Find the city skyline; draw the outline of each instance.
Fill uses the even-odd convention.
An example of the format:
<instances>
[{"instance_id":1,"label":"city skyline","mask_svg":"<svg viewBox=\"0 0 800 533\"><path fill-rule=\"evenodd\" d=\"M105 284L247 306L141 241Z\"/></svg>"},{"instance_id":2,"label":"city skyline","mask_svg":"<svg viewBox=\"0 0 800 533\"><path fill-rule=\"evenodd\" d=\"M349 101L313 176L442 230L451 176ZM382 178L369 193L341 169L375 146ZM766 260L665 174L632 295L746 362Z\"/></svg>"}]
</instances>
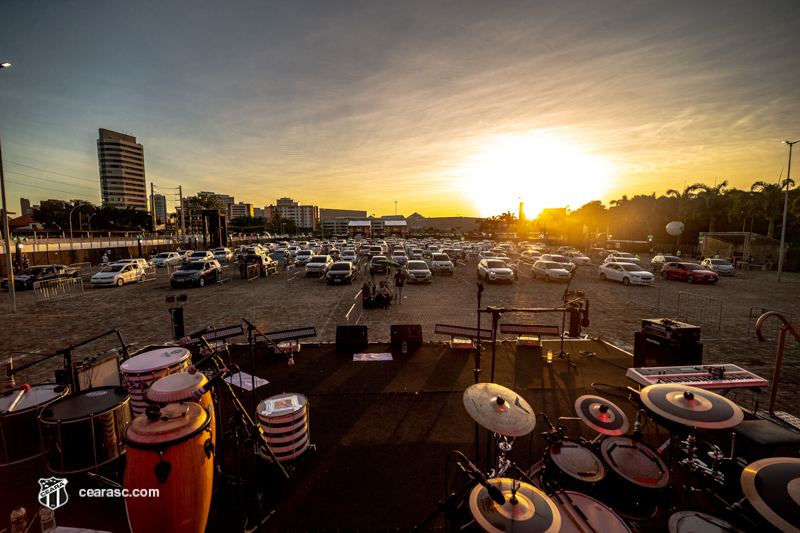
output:
<instances>
[{"instance_id":1,"label":"city skyline","mask_svg":"<svg viewBox=\"0 0 800 533\"><path fill-rule=\"evenodd\" d=\"M489 216L518 209L520 198L531 216L546 207L578 207L587 202L678 189L686 185L727 180L730 187L747 188L757 180L773 182L786 175L787 150L779 141L799 137L800 71L794 50L800 24L800 6L789 1L758 5L742 2L648 4L579 2L553 4L461 2L360 3L356 2L241 2L185 8L153 2L119 5L91 1L72 5L10 1L3 7L10 24L0 37L0 60L13 64L0 72L0 131L9 198L81 198L100 203L95 132L102 127L132 135L146 148L147 180L164 191L182 184L185 191L219 190L244 202L264 207L282 196L325 208L360 209L377 214L420 212L426 216Z\"/></svg>"}]
</instances>

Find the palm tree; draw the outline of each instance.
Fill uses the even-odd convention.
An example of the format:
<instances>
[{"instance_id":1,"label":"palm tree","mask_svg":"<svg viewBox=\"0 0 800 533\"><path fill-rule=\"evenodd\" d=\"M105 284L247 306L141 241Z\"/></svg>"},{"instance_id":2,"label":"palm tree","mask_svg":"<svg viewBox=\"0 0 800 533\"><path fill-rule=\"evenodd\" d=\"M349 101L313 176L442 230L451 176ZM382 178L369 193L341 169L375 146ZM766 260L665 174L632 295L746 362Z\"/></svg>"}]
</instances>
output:
<instances>
[{"instance_id":1,"label":"palm tree","mask_svg":"<svg viewBox=\"0 0 800 533\"><path fill-rule=\"evenodd\" d=\"M786 179L780 184L781 185L762 181L758 181L752 184L750 191L756 193L756 200L758 207L758 213L769 221L767 237L774 238L775 221L781 216L783 207L785 194L782 187L790 187L794 184L794 180Z\"/></svg>"},{"instance_id":2,"label":"palm tree","mask_svg":"<svg viewBox=\"0 0 800 533\"><path fill-rule=\"evenodd\" d=\"M712 187L699 183L693 185L686 190L693 192L701 191L697 195L698 202L695 203L696 210L695 215L703 216L708 219L708 232L715 232L717 219L724 211L725 199L722 192L729 182L726 180Z\"/></svg>"},{"instance_id":3,"label":"palm tree","mask_svg":"<svg viewBox=\"0 0 800 533\"><path fill-rule=\"evenodd\" d=\"M682 193L674 189L667 190L665 193L667 197L672 197L677 199L673 220L680 221L686 223L690 214L693 201L696 197L695 190L692 189L692 187L686 187ZM676 245L680 247L682 234L676 237Z\"/></svg>"}]
</instances>

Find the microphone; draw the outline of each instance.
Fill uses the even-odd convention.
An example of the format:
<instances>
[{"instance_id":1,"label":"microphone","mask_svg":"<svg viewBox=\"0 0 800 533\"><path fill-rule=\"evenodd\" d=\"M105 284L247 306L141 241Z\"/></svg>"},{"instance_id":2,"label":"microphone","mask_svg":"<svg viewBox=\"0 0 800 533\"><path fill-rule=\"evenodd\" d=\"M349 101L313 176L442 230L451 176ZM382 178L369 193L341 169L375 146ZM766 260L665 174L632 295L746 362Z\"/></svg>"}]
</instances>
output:
<instances>
[{"instance_id":1,"label":"microphone","mask_svg":"<svg viewBox=\"0 0 800 533\"><path fill-rule=\"evenodd\" d=\"M548 428L548 434L550 434L545 437L549 440L552 439L555 443L561 439L557 429L551 424L545 413L542 413L542 416Z\"/></svg>"},{"instance_id":2,"label":"microphone","mask_svg":"<svg viewBox=\"0 0 800 533\"><path fill-rule=\"evenodd\" d=\"M179 345L184 346L191 343L196 338L202 338L202 335L210 332L214 329L210 326L208 326L200 330L189 335L183 337L178 340Z\"/></svg>"},{"instance_id":3,"label":"microphone","mask_svg":"<svg viewBox=\"0 0 800 533\"><path fill-rule=\"evenodd\" d=\"M17 405L20 401L23 396L30 388L29 384L25 384L20 387L16 397L15 398L7 410L9 414Z\"/></svg>"},{"instance_id":4,"label":"microphone","mask_svg":"<svg viewBox=\"0 0 800 533\"><path fill-rule=\"evenodd\" d=\"M466 463L468 468L472 473L480 485L486 488L489 495L498 505L503 505L506 501L504 496L498 487L489 483L485 475L473 464L469 460L466 456L459 452L456 452L462 457Z\"/></svg>"},{"instance_id":5,"label":"microphone","mask_svg":"<svg viewBox=\"0 0 800 533\"><path fill-rule=\"evenodd\" d=\"M241 319L247 324L248 328L253 329L253 330L257 329L256 326L246 319L244 318Z\"/></svg>"},{"instance_id":6,"label":"microphone","mask_svg":"<svg viewBox=\"0 0 800 533\"><path fill-rule=\"evenodd\" d=\"M223 369L212 377L205 385L198 389L192 392L191 397L191 401L197 402L201 399L203 395L209 392L215 385L221 381L227 376L229 372L227 368L223 368Z\"/></svg>"},{"instance_id":7,"label":"microphone","mask_svg":"<svg viewBox=\"0 0 800 533\"><path fill-rule=\"evenodd\" d=\"M197 373L199 368L207 363L214 357L215 353L213 352L204 357L189 367L186 372L193 375Z\"/></svg>"},{"instance_id":8,"label":"microphone","mask_svg":"<svg viewBox=\"0 0 800 533\"><path fill-rule=\"evenodd\" d=\"M643 410L639 410L637 413L633 431L632 436L633 439L639 441L642 439L642 433L643 425L640 420L641 420L641 415L646 412Z\"/></svg>"}]
</instances>

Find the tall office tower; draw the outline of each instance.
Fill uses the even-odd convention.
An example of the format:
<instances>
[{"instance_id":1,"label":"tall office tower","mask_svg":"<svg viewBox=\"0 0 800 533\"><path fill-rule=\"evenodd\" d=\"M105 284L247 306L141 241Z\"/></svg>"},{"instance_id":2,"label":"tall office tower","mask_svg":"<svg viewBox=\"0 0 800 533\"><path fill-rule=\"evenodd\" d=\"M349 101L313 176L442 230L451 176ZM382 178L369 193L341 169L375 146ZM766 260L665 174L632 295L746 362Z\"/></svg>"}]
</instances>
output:
<instances>
[{"instance_id":1,"label":"tall office tower","mask_svg":"<svg viewBox=\"0 0 800 533\"><path fill-rule=\"evenodd\" d=\"M142 145L136 143L136 137L100 128L97 142L102 202L120 208L132 207L139 209L147 210L148 206L143 150Z\"/></svg>"},{"instance_id":2,"label":"tall office tower","mask_svg":"<svg viewBox=\"0 0 800 533\"><path fill-rule=\"evenodd\" d=\"M166 197L161 194L154 194L151 209L155 211L156 217L161 224L165 224L167 221L167 212Z\"/></svg>"}]
</instances>

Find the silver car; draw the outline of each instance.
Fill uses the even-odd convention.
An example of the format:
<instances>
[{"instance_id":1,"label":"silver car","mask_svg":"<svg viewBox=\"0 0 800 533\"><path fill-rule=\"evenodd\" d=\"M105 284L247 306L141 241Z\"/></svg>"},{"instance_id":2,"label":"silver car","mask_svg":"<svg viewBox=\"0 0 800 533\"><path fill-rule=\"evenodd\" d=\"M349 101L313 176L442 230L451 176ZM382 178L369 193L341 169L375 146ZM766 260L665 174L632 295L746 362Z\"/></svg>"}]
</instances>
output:
<instances>
[{"instance_id":1,"label":"silver car","mask_svg":"<svg viewBox=\"0 0 800 533\"><path fill-rule=\"evenodd\" d=\"M708 270L715 272L720 276L724 275L731 276L735 276L735 268L730 262L724 259L712 258L708 258L701 261L701 266L705 267Z\"/></svg>"},{"instance_id":2,"label":"silver car","mask_svg":"<svg viewBox=\"0 0 800 533\"><path fill-rule=\"evenodd\" d=\"M555 281L568 281L570 278L570 272L565 269L563 264L552 261L537 261L533 266L531 271L533 278L542 277L546 282Z\"/></svg>"},{"instance_id":3,"label":"silver car","mask_svg":"<svg viewBox=\"0 0 800 533\"><path fill-rule=\"evenodd\" d=\"M229 249L225 247L219 247L221 248L216 248L213 252L214 259L221 263L227 263L233 259L233 252Z\"/></svg>"},{"instance_id":4,"label":"silver car","mask_svg":"<svg viewBox=\"0 0 800 533\"><path fill-rule=\"evenodd\" d=\"M177 265L182 262L181 257L178 253L174 252L163 252L150 259L149 263L153 264L157 267L164 267L168 265Z\"/></svg>"},{"instance_id":5,"label":"silver car","mask_svg":"<svg viewBox=\"0 0 800 533\"><path fill-rule=\"evenodd\" d=\"M490 283L496 281L513 283L515 278L514 271L506 265L506 263L501 260L495 259L482 259L479 263L477 269L478 278L483 279L485 282Z\"/></svg>"},{"instance_id":6,"label":"silver car","mask_svg":"<svg viewBox=\"0 0 800 533\"><path fill-rule=\"evenodd\" d=\"M305 265L305 276L315 275L321 277L325 275L334 263L332 258L328 255L315 255Z\"/></svg>"},{"instance_id":7,"label":"silver car","mask_svg":"<svg viewBox=\"0 0 800 533\"><path fill-rule=\"evenodd\" d=\"M405 270L408 283L426 283L430 284L432 281L432 273L425 261L417 260L412 260L408 262Z\"/></svg>"}]
</instances>

